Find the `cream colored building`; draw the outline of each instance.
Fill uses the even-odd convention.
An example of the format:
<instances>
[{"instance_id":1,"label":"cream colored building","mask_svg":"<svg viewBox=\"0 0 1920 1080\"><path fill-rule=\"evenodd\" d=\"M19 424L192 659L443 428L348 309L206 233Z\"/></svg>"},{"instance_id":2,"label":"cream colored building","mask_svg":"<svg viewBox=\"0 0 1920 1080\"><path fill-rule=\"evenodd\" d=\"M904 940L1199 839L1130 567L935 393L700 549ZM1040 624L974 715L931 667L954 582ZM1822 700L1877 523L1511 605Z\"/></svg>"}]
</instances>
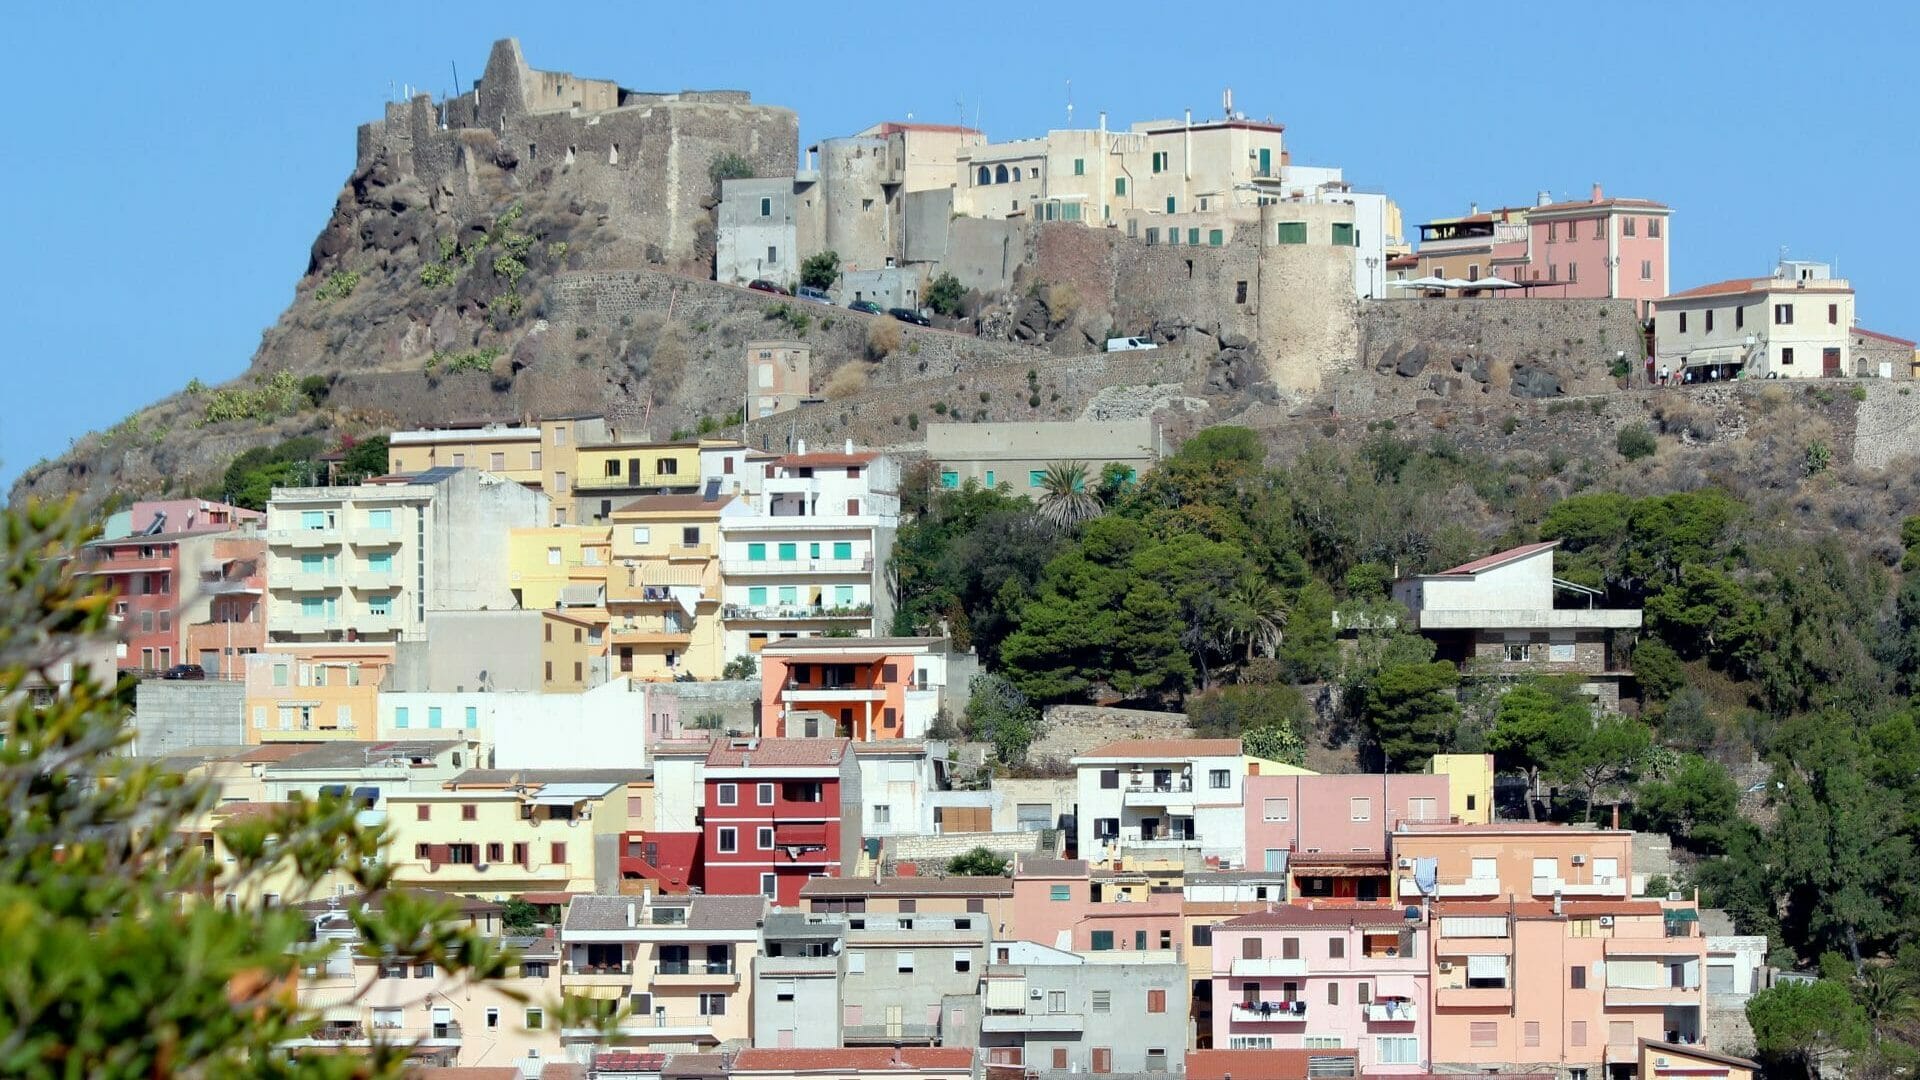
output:
<instances>
[{"instance_id":1,"label":"cream colored building","mask_svg":"<svg viewBox=\"0 0 1920 1080\"><path fill-rule=\"evenodd\" d=\"M1846 280L1831 277L1826 264L1782 262L1773 277L1733 279L1680 292L1654 302L1657 361L1681 381L1709 381L1728 378L1810 378L1854 374L1851 340L1854 317L1854 291Z\"/></svg>"},{"instance_id":2,"label":"cream colored building","mask_svg":"<svg viewBox=\"0 0 1920 1080\"><path fill-rule=\"evenodd\" d=\"M736 499L729 495L646 495L614 511L612 519L611 563L607 589L609 673L645 680L668 680L685 673L702 680L718 678L724 665L721 622L720 519Z\"/></svg>"},{"instance_id":3,"label":"cream colored building","mask_svg":"<svg viewBox=\"0 0 1920 1080\"><path fill-rule=\"evenodd\" d=\"M762 417L794 409L812 399L810 347L803 342L766 340L748 342L746 346L749 380L748 405L751 416Z\"/></svg>"},{"instance_id":4,"label":"cream colored building","mask_svg":"<svg viewBox=\"0 0 1920 1080\"><path fill-rule=\"evenodd\" d=\"M388 964L360 952L361 937L351 914L367 901L356 895L304 904L315 927L314 960L302 968L296 985L300 1001L322 1017L321 1026L307 1037L284 1045L291 1051L332 1052L370 1047L374 1040L411 1045L410 1061L417 1067L514 1066L524 1075L537 1075L546 1062L563 1060L557 1011L561 982L557 945L549 938L504 936L501 905L468 897L431 895L454 907L459 921L515 950L520 960L500 978L475 981L426 965Z\"/></svg>"},{"instance_id":5,"label":"cream colored building","mask_svg":"<svg viewBox=\"0 0 1920 1080\"><path fill-rule=\"evenodd\" d=\"M480 426L400 431L388 435L388 472L395 475L412 474L440 467L480 469L531 487L539 487L543 466L540 428L488 423Z\"/></svg>"},{"instance_id":6,"label":"cream colored building","mask_svg":"<svg viewBox=\"0 0 1920 1080\"><path fill-rule=\"evenodd\" d=\"M554 902L560 894L581 894L612 887L618 882L618 853L622 834L629 829L627 782L641 770L597 769L473 769L435 790L391 794L386 802L392 843L388 856L397 886L439 889L498 898L520 895L536 903Z\"/></svg>"},{"instance_id":7,"label":"cream colored building","mask_svg":"<svg viewBox=\"0 0 1920 1080\"><path fill-rule=\"evenodd\" d=\"M613 1045L624 1050L691 1051L748 1043L752 1036L753 966L760 952L760 926L768 908L760 896L656 896L650 892L631 895L594 895L575 897L568 906L560 936L563 959L562 993L595 1002L608 1010L623 1010ZM563 1034L576 1061L603 1039L597 1029L566 1030Z\"/></svg>"},{"instance_id":8,"label":"cream colored building","mask_svg":"<svg viewBox=\"0 0 1920 1080\"><path fill-rule=\"evenodd\" d=\"M1119 465L1135 478L1149 471L1158 459L1160 438L1155 424L1149 419L1109 421L1023 422L970 424L938 423L926 425L926 456L938 466L940 487L954 490L971 481L989 489L1003 486L1013 494L1031 497L1044 491L1044 478L1049 467L1075 461L1084 466L1088 485L1098 483L1106 466Z\"/></svg>"},{"instance_id":9,"label":"cream colored building","mask_svg":"<svg viewBox=\"0 0 1920 1080\"><path fill-rule=\"evenodd\" d=\"M968 149L984 145L987 141L984 132L966 126L892 121L875 124L855 134L857 138L882 138L888 141L890 153L900 166L903 190L908 193L931 190L944 190L952 184L954 162Z\"/></svg>"},{"instance_id":10,"label":"cream colored building","mask_svg":"<svg viewBox=\"0 0 1920 1080\"><path fill-rule=\"evenodd\" d=\"M378 688L394 659L394 645L370 642L347 644L286 644L246 656L245 680L246 740L252 743L369 739L374 737Z\"/></svg>"},{"instance_id":11,"label":"cream colored building","mask_svg":"<svg viewBox=\"0 0 1920 1080\"><path fill-rule=\"evenodd\" d=\"M565 606L593 606L604 602L610 560L611 526L604 524L560 526L539 526L512 530L509 535L508 583L516 608L542 610Z\"/></svg>"}]
</instances>

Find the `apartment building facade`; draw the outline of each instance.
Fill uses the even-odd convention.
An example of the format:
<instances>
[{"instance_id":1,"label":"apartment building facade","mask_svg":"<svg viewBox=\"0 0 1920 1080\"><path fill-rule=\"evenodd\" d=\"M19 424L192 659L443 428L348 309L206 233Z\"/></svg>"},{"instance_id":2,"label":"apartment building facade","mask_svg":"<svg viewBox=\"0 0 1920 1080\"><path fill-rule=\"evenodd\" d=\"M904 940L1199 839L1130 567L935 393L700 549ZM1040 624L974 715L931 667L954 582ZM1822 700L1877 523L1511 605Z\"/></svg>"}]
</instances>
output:
<instances>
[{"instance_id":1,"label":"apartment building facade","mask_svg":"<svg viewBox=\"0 0 1920 1080\"><path fill-rule=\"evenodd\" d=\"M481 423L440 428L392 432L388 437L388 474L411 475L442 467L478 469L532 488L540 488L543 462L539 427L494 423Z\"/></svg>"},{"instance_id":2,"label":"apartment building facade","mask_svg":"<svg viewBox=\"0 0 1920 1080\"><path fill-rule=\"evenodd\" d=\"M471 769L436 789L394 793L387 800L389 827L393 840L388 853L397 885L453 891L499 899L518 895L534 903L563 903L566 897L616 887L619 839L628 829L628 769L503 770Z\"/></svg>"},{"instance_id":3,"label":"apartment building facade","mask_svg":"<svg viewBox=\"0 0 1920 1080\"><path fill-rule=\"evenodd\" d=\"M717 679L724 667L721 617L720 524L723 515L740 507L736 498L727 495L669 494L637 498L616 509L611 517L612 535L606 601L608 615L609 675L666 681L684 675L697 679Z\"/></svg>"},{"instance_id":4,"label":"apartment building facade","mask_svg":"<svg viewBox=\"0 0 1920 1080\"><path fill-rule=\"evenodd\" d=\"M923 739L937 717L948 682L949 661L948 642L942 637L813 637L782 640L759 651L762 734L791 738L841 738L861 742Z\"/></svg>"},{"instance_id":5,"label":"apartment building facade","mask_svg":"<svg viewBox=\"0 0 1920 1080\"><path fill-rule=\"evenodd\" d=\"M973 1045L975 1034L968 1023L972 1009L963 1009L954 1017L946 1006L954 999L977 1000L993 934L984 914L900 912L870 912L840 916L844 921L841 1037L845 1045Z\"/></svg>"},{"instance_id":6,"label":"apartment building facade","mask_svg":"<svg viewBox=\"0 0 1920 1080\"><path fill-rule=\"evenodd\" d=\"M246 741L254 743L371 739L378 735L378 689L394 661L394 644L361 642L357 643L274 644L266 651L244 656Z\"/></svg>"},{"instance_id":7,"label":"apartment building facade","mask_svg":"<svg viewBox=\"0 0 1920 1080\"><path fill-rule=\"evenodd\" d=\"M1246 765L1238 739L1123 740L1098 747L1074 758L1078 796L1078 850L1082 857L1099 864L1117 859L1179 859L1189 852L1239 866L1245 857L1244 784Z\"/></svg>"},{"instance_id":8,"label":"apartment building facade","mask_svg":"<svg viewBox=\"0 0 1920 1080\"><path fill-rule=\"evenodd\" d=\"M1172 952L1142 957L1131 953L1096 954L1030 947L988 966L983 984L980 1041L987 1065L1030 1074L1059 1077L1088 1073L1152 1074L1180 1072L1188 1038L1186 968Z\"/></svg>"},{"instance_id":9,"label":"apartment building facade","mask_svg":"<svg viewBox=\"0 0 1920 1080\"><path fill-rule=\"evenodd\" d=\"M762 896L783 907L797 906L803 886L811 876L843 876L863 839L860 775L848 741L841 739L739 738L714 741L702 769L702 879L709 894Z\"/></svg>"},{"instance_id":10,"label":"apartment building facade","mask_svg":"<svg viewBox=\"0 0 1920 1080\"><path fill-rule=\"evenodd\" d=\"M1857 375L1854 358L1855 294L1847 280L1833 278L1826 264L1782 262L1772 277L1740 278L1696 287L1656 300L1654 311L1657 360L1685 381L1707 381L1734 377L1792 379Z\"/></svg>"},{"instance_id":11,"label":"apartment building facade","mask_svg":"<svg viewBox=\"0 0 1920 1080\"><path fill-rule=\"evenodd\" d=\"M1125 469L1130 479L1149 471L1159 458L1160 433L1152 420L1139 420L961 424L935 423L926 425L927 456L938 467L938 482L943 489L955 490L971 482L990 490L1004 487L1013 494L1033 498L1044 493L1047 471L1053 466L1076 461L1085 467L1088 483L1098 482L1109 464Z\"/></svg>"},{"instance_id":12,"label":"apartment building facade","mask_svg":"<svg viewBox=\"0 0 1920 1080\"><path fill-rule=\"evenodd\" d=\"M1404 774L1344 775L1259 774L1246 777L1245 824L1249 864L1290 878L1288 894L1301 902L1340 900L1362 903L1392 903L1388 856L1390 835L1401 821L1437 822L1449 820L1449 778L1444 775Z\"/></svg>"},{"instance_id":13,"label":"apartment building facade","mask_svg":"<svg viewBox=\"0 0 1920 1080\"><path fill-rule=\"evenodd\" d=\"M217 542L246 544L262 516L257 512L205 500L137 501L101 538L86 545L79 563L84 573L107 580L114 594L113 615L117 629L116 665L119 669L158 672L179 663L197 662L200 637L190 637L189 627L212 621L216 607L224 614L257 613L248 605L229 604L226 598L241 596L251 572L229 584ZM242 630L257 649L259 635Z\"/></svg>"},{"instance_id":14,"label":"apartment building facade","mask_svg":"<svg viewBox=\"0 0 1920 1080\"><path fill-rule=\"evenodd\" d=\"M619 1049L661 1051L710 1049L724 1043L744 1043L751 1038L755 981L751 975L760 950L760 927L766 915L766 902L758 896L659 897L648 893L621 895L603 893L574 897L567 906L559 937L563 956L562 993L610 1012L625 1008L610 1045ZM598 1028L562 1028L561 1036L572 1052L583 1055L605 1040Z\"/></svg>"},{"instance_id":15,"label":"apartment building facade","mask_svg":"<svg viewBox=\"0 0 1920 1080\"><path fill-rule=\"evenodd\" d=\"M246 657L263 649L268 639L266 620L266 544L256 528L248 527L241 532L212 538L207 559L196 569L197 578L188 588L206 597L206 616L197 618L189 611L183 655L187 662L198 663L209 677L244 678Z\"/></svg>"}]
</instances>

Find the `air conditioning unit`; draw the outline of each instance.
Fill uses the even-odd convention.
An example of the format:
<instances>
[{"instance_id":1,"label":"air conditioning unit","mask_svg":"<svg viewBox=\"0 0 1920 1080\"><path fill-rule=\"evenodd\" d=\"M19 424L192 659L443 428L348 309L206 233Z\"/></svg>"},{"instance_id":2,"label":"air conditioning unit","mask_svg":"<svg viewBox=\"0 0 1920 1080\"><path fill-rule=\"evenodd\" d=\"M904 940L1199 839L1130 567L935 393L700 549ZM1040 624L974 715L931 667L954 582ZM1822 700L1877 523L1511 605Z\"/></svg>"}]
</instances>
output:
<instances>
[{"instance_id":1,"label":"air conditioning unit","mask_svg":"<svg viewBox=\"0 0 1920 1080\"><path fill-rule=\"evenodd\" d=\"M1656 1057L1654 1060L1654 1067L1662 1069L1669 1067L1669 1060L1665 1057Z\"/></svg>"},{"instance_id":2,"label":"air conditioning unit","mask_svg":"<svg viewBox=\"0 0 1920 1080\"><path fill-rule=\"evenodd\" d=\"M1576 854L1571 857L1572 865L1578 866L1587 864L1587 857L1583 854Z\"/></svg>"},{"instance_id":3,"label":"air conditioning unit","mask_svg":"<svg viewBox=\"0 0 1920 1080\"><path fill-rule=\"evenodd\" d=\"M1609 927L1613 926L1615 921L1614 916L1608 915L1601 915L1598 920L1598 924L1603 927Z\"/></svg>"},{"instance_id":4,"label":"air conditioning unit","mask_svg":"<svg viewBox=\"0 0 1920 1080\"><path fill-rule=\"evenodd\" d=\"M1029 990L1029 998L1033 1000L1040 1000L1045 996L1041 989L1035 988Z\"/></svg>"},{"instance_id":5,"label":"air conditioning unit","mask_svg":"<svg viewBox=\"0 0 1920 1080\"><path fill-rule=\"evenodd\" d=\"M1438 970L1443 973L1447 973L1452 971L1454 966L1452 962L1443 960L1438 962Z\"/></svg>"},{"instance_id":6,"label":"air conditioning unit","mask_svg":"<svg viewBox=\"0 0 1920 1080\"><path fill-rule=\"evenodd\" d=\"M1406 870L1413 868L1413 861L1411 857L1402 856L1397 861L1397 866L1399 869Z\"/></svg>"}]
</instances>

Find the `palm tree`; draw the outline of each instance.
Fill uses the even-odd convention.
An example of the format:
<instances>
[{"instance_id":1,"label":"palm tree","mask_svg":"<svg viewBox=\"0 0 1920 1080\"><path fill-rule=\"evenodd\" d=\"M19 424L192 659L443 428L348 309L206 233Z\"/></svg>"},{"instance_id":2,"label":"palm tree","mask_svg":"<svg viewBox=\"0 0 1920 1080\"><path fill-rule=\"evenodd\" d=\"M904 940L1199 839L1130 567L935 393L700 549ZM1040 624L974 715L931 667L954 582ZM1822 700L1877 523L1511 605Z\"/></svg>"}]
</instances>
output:
<instances>
[{"instance_id":1,"label":"palm tree","mask_svg":"<svg viewBox=\"0 0 1920 1080\"><path fill-rule=\"evenodd\" d=\"M1855 979L1855 994L1876 1037L1902 1038L1910 1032L1916 1020L1920 1018L1920 998L1916 997L1912 980L1903 971L1888 967L1867 967Z\"/></svg>"},{"instance_id":2,"label":"palm tree","mask_svg":"<svg viewBox=\"0 0 1920 1080\"><path fill-rule=\"evenodd\" d=\"M1231 594L1235 626L1234 636L1242 640L1245 648L1245 660L1254 660L1256 653L1271 657L1277 651L1290 615L1289 606L1281 591L1265 578L1250 574L1237 581Z\"/></svg>"},{"instance_id":3,"label":"palm tree","mask_svg":"<svg viewBox=\"0 0 1920 1080\"><path fill-rule=\"evenodd\" d=\"M1088 469L1080 460L1049 464L1042 477L1041 490L1037 503L1037 512L1042 519L1060 528L1071 529L1083 522L1100 515L1102 507L1098 499L1087 491Z\"/></svg>"}]
</instances>

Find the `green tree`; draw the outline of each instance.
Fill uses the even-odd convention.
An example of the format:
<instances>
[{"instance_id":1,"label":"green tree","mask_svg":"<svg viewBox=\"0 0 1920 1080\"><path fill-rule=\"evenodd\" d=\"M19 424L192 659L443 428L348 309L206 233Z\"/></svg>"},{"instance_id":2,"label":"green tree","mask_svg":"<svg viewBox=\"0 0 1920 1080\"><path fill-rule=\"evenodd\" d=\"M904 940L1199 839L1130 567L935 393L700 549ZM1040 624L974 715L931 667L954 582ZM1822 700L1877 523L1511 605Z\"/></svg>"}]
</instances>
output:
<instances>
[{"instance_id":1,"label":"green tree","mask_svg":"<svg viewBox=\"0 0 1920 1080\"><path fill-rule=\"evenodd\" d=\"M1080 461L1054 462L1043 471L1041 489L1036 498L1036 511L1042 519L1059 528L1070 529L1100 514L1102 508L1099 500L1086 490L1088 477L1086 465Z\"/></svg>"},{"instance_id":2,"label":"green tree","mask_svg":"<svg viewBox=\"0 0 1920 1080\"><path fill-rule=\"evenodd\" d=\"M710 179L716 192L720 191L724 181L751 178L755 173L752 163L738 153L729 151L717 155L710 161L708 170Z\"/></svg>"},{"instance_id":3,"label":"green tree","mask_svg":"<svg viewBox=\"0 0 1920 1080\"><path fill-rule=\"evenodd\" d=\"M1527 808L1529 820L1537 820L1537 803L1542 775L1562 767L1587 738L1593 723L1591 706L1579 691L1577 679L1528 679L1514 684L1499 700L1489 744L1501 769L1520 773L1527 778Z\"/></svg>"},{"instance_id":4,"label":"green tree","mask_svg":"<svg viewBox=\"0 0 1920 1080\"><path fill-rule=\"evenodd\" d=\"M231 861L216 859L202 849L194 831L218 792L156 762L129 757L120 700L85 669L63 686L61 664L88 654L88 643L109 640L112 598L97 579L80 579L68 554L92 535L70 504L31 503L0 515L0 702L0 723L9 734L0 748L0 795L10 810L0 825L0 904L9 932L0 970L0 1073L16 1077L150 1078L180 1076L399 1077L407 1052L378 1033L365 1054L287 1055L281 1044L310 1035L321 1019L287 992L301 965L318 962L306 914L293 906L226 905L199 899L212 893L251 897L271 887L291 903L314 897L336 871L367 893L388 885L379 830L362 828L348 799L297 799L263 816L229 824L221 834ZM353 910L364 950L402 962L431 963L459 978L488 978L505 972L507 956L441 906L404 893L385 892L381 904ZM33 685L52 688L49 697L26 692Z\"/></svg>"},{"instance_id":5,"label":"green tree","mask_svg":"<svg viewBox=\"0 0 1920 1080\"><path fill-rule=\"evenodd\" d=\"M836 252L829 250L824 250L808 257L802 261L800 272L800 283L804 286L822 290L830 289L840 275L840 259Z\"/></svg>"},{"instance_id":6,"label":"green tree","mask_svg":"<svg viewBox=\"0 0 1920 1080\"><path fill-rule=\"evenodd\" d=\"M964 289L959 280L950 273L943 272L930 283L924 297L928 307L938 314L949 317L958 316L962 310Z\"/></svg>"},{"instance_id":7,"label":"green tree","mask_svg":"<svg viewBox=\"0 0 1920 1080\"><path fill-rule=\"evenodd\" d=\"M1281 684L1254 684L1240 683L1207 690L1187 696L1185 709L1192 731L1200 738L1241 738L1246 753L1296 765L1304 763L1305 745L1302 733L1310 723L1311 710L1297 687Z\"/></svg>"},{"instance_id":8,"label":"green tree","mask_svg":"<svg viewBox=\"0 0 1920 1080\"><path fill-rule=\"evenodd\" d=\"M758 672L757 658L750 654L743 654L727 662L722 673L722 678L730 680L745 680L755 678Z\"/></svg>"},{"instance_id":9,"label":"green tree","mask_svg":"<svg viewBox=\"0 0 1920 1080\"><path fill-rule=\"evenodd\" d=\"M1619 429L1616 438L1616 448L1619 454L1628 461L1636 461L1653 455L1657 449L1657 441L1645 424L1633 424Z\"/></svg>"},{"instance_id":10,"label":"green tree","mask_svg":"<svg viewBox=\"0 0 1920 1080\"><path fill-rule=\"evenodd\" d=\"M1288 603L1280 590L1268 579L1257 574L1248 574L1236 582L1229 597L1233 634L1244 646L1244 660L1251 662L1257 655L1273 657L1282 642L1290 614Z\"/></svg>"},{"instance_id":11,"label":"green tree","mask_svg":"<svg viewBox=\"0 0 1920 1080\"><path fill-rule=\"evenodd\" d=\"M1001 675L982 673L974 676L969 683L969 698L965 713L968 731L973 739L992 742L999 760L1007 765L1022 762L1040 726L1040 714L1018 687Z\"/></svg>"},{"instance_id":12,"label":"green tree","mask_svg":"<svg viewBox=\"0 0 1920 1080\"><path fill-rule=\"evenodd\" d=\"M1583 739L1551 767L1551 776L1580 788L1583 793L1586 819L1591 822L1594 807L1602 801L1617 802L1625 793L1625 787L1639 772L1653 747L1651 731L1638 720L1616 715L1604 715L1595 720Z\"/></svg>"},{"instance_id":13,"label":"green tree","mask_svg":"<svg viewBox=\"0 0 1920 1080\"><path fill-rule=\"evenodd\" d=\"M507 933L522 936L532 935L538 932L540 921L540 914L537 908L522 897L514 896L506 899L502 916L502 925Z\"/></svg>"},{"instance_id":14,"label":"green tree","mask_svg":"<svg viewBox=\"0 0 1920 1080\"><path fill-rule=\"evenodd\" d=\"M385 475L389 470L389 455L388 436L382 434L347 442L343 447L345 451L340 470L342 483L354 483L369 477Z\"/></svg>"},{"instance_id":15,"label":"green tree","mask_svg":"<svg viewBox=\"0 0 1920 1080\"><path fill-rule=\"evenodd\" d=\"M1271 724L1248 729L1242 733L1243 752L1247 755L1298 766L1305 763L1306 745L1298 730L1291 725Z\"/></svg>"},{"instance_id":16,"label":"green tree","mask_svg":"<svg viewBox=\"0 0 1920 1080\"><path fill-rule=\"evenodd\" d=\"M1828 1064L1847 1054L1866 1049L1870 1032L1865 1016L1844 982L1832 979L1821 979L1809 984L1786 982L1764 990L1750 999L1745 1010L1754 1033L1756 1049L1763 1057L1795 1069L1808 1076L1823 1075Z\"/></svg>"},{"instance_id":17,"label":"green tree","mask_svg":"<svg viewBox=\"0 0 1920 1080\"><path fill-rule=\"evenodd\" d=\"M1365 713L1377 745L1391 771L1416 771L1449 745L1459 718L1459 704L1453 693L1459 682L1456 666L1444 661L1394 664L1383 668L1365 689Z\"/></svg>"},{"instance_id":18,"label":"green tree","mask_svg":"<svg viewBox=\"0 0 1920 1080\"><path fill-rule=\"evenodd\" d=\"M1738 818L1738 788L1723 765L1689 753L1672 776L1644 782L1636 793L1636 807L1647 824L1690 850L1701 853L1718 854L1726 849L1729 828Z\"/></svg>"},{"instance_id":19,"label":"green tree","mask_svg":"<svg viewBox=\"0 0 1920 1080\"><path fill-rule=\"evenodd\" d=\"M945 867L949 876L975 876L996 877L1005 875L1009 861L983 846L974 848L950 859Z\"/></svg>"}]
</instances>

